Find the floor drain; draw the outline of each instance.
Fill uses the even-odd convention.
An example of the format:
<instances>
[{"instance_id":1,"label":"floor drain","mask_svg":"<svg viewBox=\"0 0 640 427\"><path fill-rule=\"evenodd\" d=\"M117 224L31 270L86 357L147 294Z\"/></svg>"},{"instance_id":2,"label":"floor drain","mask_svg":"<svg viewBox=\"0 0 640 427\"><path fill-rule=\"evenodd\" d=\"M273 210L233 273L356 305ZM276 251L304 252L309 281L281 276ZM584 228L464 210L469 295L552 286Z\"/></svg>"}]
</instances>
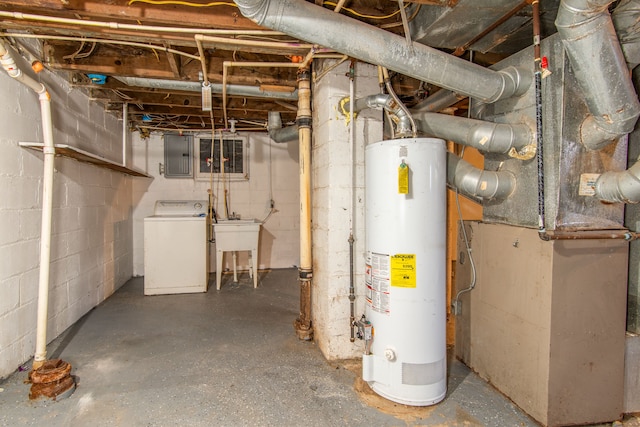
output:
<instances>
[{"instance_id":1,"label":"floor drain","mask_svg":"<svg viewBox=\"0 0 640 427\"><path fill-rule=\"evenodd\" d=\"M70 374L71 370L71 365L61 359L47 360L38 368L30 372L29 378L32 384L30 389L29 398L33 400L43 397L55 400L65 398L72 394L76 385L74 379Z\"/></svg>"}]
</instances>

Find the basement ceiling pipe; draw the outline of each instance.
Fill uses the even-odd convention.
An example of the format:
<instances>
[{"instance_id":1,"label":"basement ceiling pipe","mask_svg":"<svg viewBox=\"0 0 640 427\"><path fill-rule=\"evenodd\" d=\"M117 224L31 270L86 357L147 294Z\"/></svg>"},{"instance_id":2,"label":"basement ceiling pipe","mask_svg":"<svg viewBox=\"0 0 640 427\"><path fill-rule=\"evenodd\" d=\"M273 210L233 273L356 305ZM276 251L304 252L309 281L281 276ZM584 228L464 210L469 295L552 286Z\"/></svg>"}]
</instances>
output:
<instances>
[{"instance_id":1,"label":"basement ceiling pipe","mask_svg":"<svg viewBox=\"0 0 640 427\"><path fill-rule=\"evenodd\" d=\"M302 0L234 0L243 15L261 26L277 30L297 38L326 47L366 62L383 66L395 71L486 102L493 102L525 93L532 82L531 72L512 67L497 71L485 68L419 43L412 43L411 47L407 45L405 38L339 14Z\"/></svg>"},{"instance_id":2,"label":"basement ceiling pipe","mask_svg":"<svg viewBox=\"0 0 640 427\"><path fill-rule=\"evenodd\" d=\"M513 147L517 152L527 146L535 143L531 129L525 124L503 124L437 113L420 113L414 116L419 130L426 135L445 139L475 148L483 152L508 154Z\"/></svg>"},{"instance_id":3,"label":"basement ceiling pipe","mask_svg":"<svg viewBox=\"0 0 640 427\"><path fill-rule=\"evenodd\" d=\"M130 86L153 88L172 90L179 90L193 92L202 92L202 82L192 82L172 80L157 79L130 77L112 76L117 80ZM287 92L263 91L258 87L241 85L227 84L226 93L230 95L264 98L291 100L298 100L298 91ZM221 94L223 91L223 84L218 84L210 83L212 92Z\"/></svg>"},{"instance_id":4,"label":"basement ceiling pipe","mask_svg":"<svg viewBox=\"0 0 640 427\"><path fill-rule=\"evenodd\" d=\"M484 201L489 200L503 200L509 197L514 191L516 184L516 179L514 174L509 171L487 171L477 168L451 152L447 152L447 184L451 187L455 188L461 194L474 199L480 198Z\"/></svg>"},{"instance_id":5,"label":"basement ceiling pipe","mask_svg":"<svg viewBox=\"0 0 640 427\"><path fill-rule=\"evenodd\" d=\"M41 108L41 114L43 138L43 150L44 158L41 230L40 237L40 256L36 335L36 346L33 365L34 371L43 365L46 361L48 302L50 272L51 238L54 165L55 151L53 139L53 131L51 111L51 99L46 87L29 76L23 73L6 47L4 41L0 39L0 63L10 76L28 87L38 94Z\"/></svg>"},{"instance_id":6,"label":"basement ceiling pipe","mask_svg":"<svg viewBox=\"0 0 640 427\"><path fill-rule=\"evenodd\" d=\"M599 149L632 131L640 113L640 103L632 83L625 59L608 10L611 0L561 0L555 23L573 68L577 80L584 94L591 115L584 120L580 129L582 143L589 149Z\"/></svg>"},{"instance_id":7,"label":"basement ceiling pipe","mask_svg":"<svg viewBox=\"0 0 640 427\"><path fill-rule=\"evenodd\" d=\"M299 139L299 130L297 124L283 128L280 113L278 112L268 112L268 121L267 128L269 136L275 143L285 143L297 140Z\"/></svg>"}]
</instances>

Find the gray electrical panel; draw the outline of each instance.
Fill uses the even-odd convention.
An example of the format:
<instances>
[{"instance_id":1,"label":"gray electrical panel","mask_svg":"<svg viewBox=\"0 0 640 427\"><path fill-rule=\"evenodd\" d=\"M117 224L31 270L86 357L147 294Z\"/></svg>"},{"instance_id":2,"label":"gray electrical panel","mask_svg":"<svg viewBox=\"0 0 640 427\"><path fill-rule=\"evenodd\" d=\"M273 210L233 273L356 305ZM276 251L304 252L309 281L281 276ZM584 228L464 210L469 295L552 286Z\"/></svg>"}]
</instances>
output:
<instances>
[{"instance_id":1,"label":"gray electrical panel","mask_svg":"<svg viewBox=\"0 0 640 427\"><path fill-rule=\"evenodd\" d=\"M193 140L192 136L183 136L176 134L165 134L164 139L165 167L165 178L193 178Z\"/></svg>"}]
</instances>

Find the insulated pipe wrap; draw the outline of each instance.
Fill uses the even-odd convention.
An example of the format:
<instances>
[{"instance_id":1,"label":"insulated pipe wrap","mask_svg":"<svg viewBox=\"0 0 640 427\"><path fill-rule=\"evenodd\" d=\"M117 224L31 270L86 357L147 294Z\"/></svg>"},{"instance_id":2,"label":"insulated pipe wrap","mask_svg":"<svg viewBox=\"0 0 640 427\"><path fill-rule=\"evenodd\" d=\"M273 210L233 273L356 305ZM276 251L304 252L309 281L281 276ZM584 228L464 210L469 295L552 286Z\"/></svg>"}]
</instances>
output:
<instances>
[{"instance_id":1,"label":"insulated pipe wrap","mask_svg":"<svg viewBox=\"0 0 640 427\"><path fill-rule=\"evenodd\" d=\"M486 102L491 102L525 93L532 81L530 73L524 73L513 67L500 71L494 71L453 56L419 43L413 43L411 47L407 46L405 38L391 33L301 0L235 0L236 4L244 16L265 27L277 30L294 37L329 48L369 63L378 64L395 71ZM323 21L321 26L313 25L318 21Z\"/></svg>"},{"instance_id":2,"label":"insulated pipe wrap","mask_svg":"<svg viewBox=\"0 0 640 427\"><path fill-rule=\"evenodd\" d=\"M514 191L516 184L516 178L510 171L487 171L479 169L452 153L447 153L447 184L455 188L462 194L474 198L481 198L485 200L503 200L509 197Z\"/></svg>"},{"instance_id":3,"label":"insulated pipe wrap","mask_svg":"<svg viewBox=\"0 0 640 427\"><path fill-rule=\"evenodd\" d=\"M591 149L600 149L612 141L632 131L640 113L640 107L614 27L607 8L611 0L562 0L558 12L555 24L563 41L578 82L584 94L591 114L583 123L581 129L582 144Z\"/></svg>"}]
</instances>

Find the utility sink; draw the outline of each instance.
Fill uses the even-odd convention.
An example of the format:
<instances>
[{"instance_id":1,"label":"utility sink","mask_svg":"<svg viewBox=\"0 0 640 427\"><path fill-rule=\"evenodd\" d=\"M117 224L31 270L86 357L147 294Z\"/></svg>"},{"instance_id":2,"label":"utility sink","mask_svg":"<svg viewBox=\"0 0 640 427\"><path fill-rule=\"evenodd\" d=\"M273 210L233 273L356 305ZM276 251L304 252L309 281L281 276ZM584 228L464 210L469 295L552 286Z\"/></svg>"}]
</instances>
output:
<instances>
[{"instance_id":1,"label":"utility sink","mask_svg":"<svg viewBox=\"0 0 640 427\"><path fill-rule=\"evenodd\" d=\"M254 282L254 288L257 288L257 281L258 277L257 272L258 250L259 234L262 223L256 219L231 219L227 220L218 220L218 222L213 224L216 246L216 286L219 291L221 284L221 277L224 252L233 252L234 282L237 282L236 261L236 251L250 251L252 263L249 272Z\"/></svg>"}]
</instances>

